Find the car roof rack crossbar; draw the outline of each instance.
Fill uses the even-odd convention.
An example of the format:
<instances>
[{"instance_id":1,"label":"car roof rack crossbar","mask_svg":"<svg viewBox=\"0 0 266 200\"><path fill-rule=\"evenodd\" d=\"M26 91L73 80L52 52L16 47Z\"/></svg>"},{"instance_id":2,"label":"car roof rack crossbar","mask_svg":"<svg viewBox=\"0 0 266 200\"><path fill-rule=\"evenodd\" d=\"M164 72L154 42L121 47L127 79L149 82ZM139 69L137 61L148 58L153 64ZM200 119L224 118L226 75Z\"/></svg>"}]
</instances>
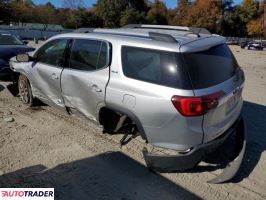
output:
<instances>
[{"instance_id":1,"label":"car roof rack crossbar","mask_svg":"<svg viewBox=\"0 0 266 200\"><path fill-rule=\"evenodd\" d=\"M136 24L128 24L128 25L121 27L124 28L135 28L150 29L154 29L169 30L182 31L186 31L190 32L186 35L190 34L194 34L198 36L196 37L200 37L200 33L205 34L211 34L206 28L190 27L177 26L161 25L154 25Z\"/></svg>"}]
</instances>

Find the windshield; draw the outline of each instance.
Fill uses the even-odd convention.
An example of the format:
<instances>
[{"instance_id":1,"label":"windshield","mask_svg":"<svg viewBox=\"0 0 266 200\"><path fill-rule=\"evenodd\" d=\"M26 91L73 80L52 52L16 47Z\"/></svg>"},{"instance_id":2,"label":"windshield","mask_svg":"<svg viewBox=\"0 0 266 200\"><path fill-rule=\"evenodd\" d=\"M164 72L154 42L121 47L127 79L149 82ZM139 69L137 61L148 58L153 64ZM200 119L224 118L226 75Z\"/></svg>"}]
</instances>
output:
<instances>
[{"instance_id":1,"label":"windshield","mask_svg":"<svg viewBox=\"0 0 266 200\"><path fill-rule=\"evenodd\" d=\"M20 40L13 36L9 35L0 35L0 45L23 45L23 44Z\"/></svg>"}]
</instances>

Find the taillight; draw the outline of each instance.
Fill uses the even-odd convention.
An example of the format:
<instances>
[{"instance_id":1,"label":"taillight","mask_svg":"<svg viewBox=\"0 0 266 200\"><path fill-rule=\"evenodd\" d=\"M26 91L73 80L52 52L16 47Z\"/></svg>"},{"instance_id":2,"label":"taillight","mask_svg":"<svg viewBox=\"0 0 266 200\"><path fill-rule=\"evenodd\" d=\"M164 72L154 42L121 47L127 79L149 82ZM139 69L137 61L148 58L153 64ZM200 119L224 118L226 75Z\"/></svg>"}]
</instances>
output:
<instances>
[{"instance_id":1,"label":"taillight","mask_svg":"<svg viewBox=\"0 0 266 200\"><path fill-rule=\"evenodd\" d=\"M203 115L213 108L217 107L219 100L220 97L224 96L225 93L222 91L221 91L207 95L198 97L191 96L193 97L176 96L178 95L173 96L171 100L176 109L183 115L186 116L198 116Z\"/></svg>"}]
</instances>

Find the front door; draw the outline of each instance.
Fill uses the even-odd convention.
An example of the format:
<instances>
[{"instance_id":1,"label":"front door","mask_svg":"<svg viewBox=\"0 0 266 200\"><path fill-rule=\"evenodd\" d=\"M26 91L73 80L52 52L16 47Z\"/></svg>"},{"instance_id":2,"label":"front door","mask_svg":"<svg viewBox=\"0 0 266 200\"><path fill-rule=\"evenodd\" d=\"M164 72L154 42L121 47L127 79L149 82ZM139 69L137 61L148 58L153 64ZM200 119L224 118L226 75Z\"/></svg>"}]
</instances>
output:
<instances>
[{"instance_id":1,"label":"front door","mask_svg":"<svg viewBox=\"0 0 266 200\"><path fill-rule=\"evenodd\" d=\"M51 103L55 105L60 107L64 107L64 105L61 93L61 85L60 81L61 77L61 74L63 70L62 65L64 61L64 57L66 46L67 48L68 40L66 39L56 39L47 43L40 48L36 53L34 57L36 58L36 62L32 64L32 71L31 69L32 76L31 76L33 80L32 83L36 91L34 92L38 98L48 103Z\"/></svg>"}]
</instances>

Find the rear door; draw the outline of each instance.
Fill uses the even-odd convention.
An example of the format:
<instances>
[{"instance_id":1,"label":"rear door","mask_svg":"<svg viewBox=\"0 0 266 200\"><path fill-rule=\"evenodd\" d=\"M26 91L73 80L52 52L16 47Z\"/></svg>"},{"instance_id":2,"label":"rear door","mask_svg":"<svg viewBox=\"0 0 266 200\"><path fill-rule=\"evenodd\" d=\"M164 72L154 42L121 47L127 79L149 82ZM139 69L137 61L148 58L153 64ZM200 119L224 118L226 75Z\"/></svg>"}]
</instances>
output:
<instances>
[{"instance_id":1,"label":"rear door","mask_svg":"<svg viewBox=\"0 0 266 200\"><path fill-rule=\"evenodd\" d=\"M62 100L61 92L60 79L63 68L62 65L64 61L65 51L68 43L68 39L61 38L63 39L57 39L50 41L44 45L36 52L35 56L37 61L32 64L32 68L31 73L33 74L29 77L33 80L31 82L36 90L34 93L41 99L48 103L50 102L59 107L64 107L63 98Z\"/></svg>"},{"instance_id":2,"label":"rear door","mask_svg":"<svg viewBox=\"0 0 266 200\"><path fill-rule=\"evenodd\" d=\"M204 142L210 141L222 134L235 122L239 115L240 115L243 103L241 95L243 84L243 72L239 67L235 58L226 44L219 44L202 51L194 52L188 52L182 54L188 70L194 90L195 96L203 96L217 94L221 94L219 98L218 105L214 108L209 110L204 116L203 122Z\"/></svg>"},{"instance_id":3,"label":"rear door","mask_svg":"<svg viewBox=\"0 0 266 200\"><path fill-rule=\"evenodd\" d=\"M109 60L109 44L105 41L85 39L75 39L73 42L71 51L68 60L68 66L66 66L62 74L61 85L62 83L62 94L66 107L76 110L80 112L87 117L95 121L97 114L97 107L104 103L105 97L105 90L107 83L109 79L109 66L108 68Z\"/></svg>"}]
</instances>

